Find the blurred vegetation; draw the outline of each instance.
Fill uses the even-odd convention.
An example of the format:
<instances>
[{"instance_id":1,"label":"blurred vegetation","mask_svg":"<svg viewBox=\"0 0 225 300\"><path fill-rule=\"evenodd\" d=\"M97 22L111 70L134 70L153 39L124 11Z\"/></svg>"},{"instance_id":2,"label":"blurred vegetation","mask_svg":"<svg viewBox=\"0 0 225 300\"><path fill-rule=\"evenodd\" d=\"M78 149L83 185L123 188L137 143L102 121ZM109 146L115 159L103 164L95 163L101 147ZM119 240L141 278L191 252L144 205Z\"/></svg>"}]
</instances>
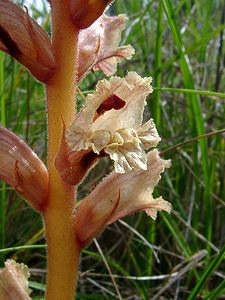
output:
<instances>
[{"instance_id":1,"label":"blurred vegetation","mask_svg":"<svg viewBox=\"0 0 225 300\"><path fill-rule=\"evenodd\" d=\"M133 215L108 227L102 235L83 252L80 267L81 274L76 299L125 299L129 300L146 299L203 299L208 300L225 299L225 246L225 134L216 132L225 128L225 79L224 70L225 58L224 41L225 19L225 2L218 0L175 1L169 0L152 1L148 0L116 1L110 12L114 14L124 13L130 17L121 44L131 44L137 51L132 61L128 61L119 66L117 74L123 76L127 71L136 70L141 76L153 76L154 93L149 97L146 113L146 118L150 115L155 119L162 141L159 147L163 157L172 159L172 166L163 176L155 192L173 204L173 211L171 215L161 212L155 222L143 213ZM1 53L0 60L0 110L1 124L25 139L41 158L46 162L46 110L45 93L42 85L34 80L24 68L8 57ZM31 286L34 299L43 299L46 265L45 243L42 220L10 187L0 184L0 254L1 266L6 258L12 258L29 265L31 273ZM79 189L79 198L89 192L110 167L108 160L103 160L90 174ZM78 99L81 104L87 92L95 88L96 81L104 77L100 72L89 76L81 83ZM43 10L31 5L33 15L50 33L48 9L48 4L43 2ZM199 136L203 138L191 141L174 149L167 149ZM202 137L207 133L215 133L208 137Z\"/></svg>"}]
</instances>

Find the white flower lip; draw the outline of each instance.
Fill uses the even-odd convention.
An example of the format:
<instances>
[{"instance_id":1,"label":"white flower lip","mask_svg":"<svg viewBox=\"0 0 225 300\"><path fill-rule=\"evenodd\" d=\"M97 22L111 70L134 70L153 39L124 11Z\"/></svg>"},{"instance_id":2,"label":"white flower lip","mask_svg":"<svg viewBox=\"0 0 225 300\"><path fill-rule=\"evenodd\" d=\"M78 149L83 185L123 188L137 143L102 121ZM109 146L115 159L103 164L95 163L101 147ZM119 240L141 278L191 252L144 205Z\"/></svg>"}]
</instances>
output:
<instances>
[{"instance_id":1,"label":"white flower lip","mask_svg":"<svg viewBox=\"0 0 225 300\"><path fill-rule=\"evenodd\" d=\"M124 78L112 77L108 80L102 80L97 84L96 91L92 95L88 95L86 105L82 111L78 113L72 125L66 130L66 140L72 151L86 150L91 147L95 153L99 154L102 150L109 155L114 162L116 172L120 173L124 173L134 169L147 169L147 160L145 150L156 147L160 139L152 119L142 125L144 107L146 104L146 97L153 91L151 85L152 78L142 78L135 72L129 72ZM112 104L113 109L105 110L103 114L95 118L96 114L101 106L104 105L105 101L112 98L113 94L117 102Z\"/></svg>"}]
</instances>

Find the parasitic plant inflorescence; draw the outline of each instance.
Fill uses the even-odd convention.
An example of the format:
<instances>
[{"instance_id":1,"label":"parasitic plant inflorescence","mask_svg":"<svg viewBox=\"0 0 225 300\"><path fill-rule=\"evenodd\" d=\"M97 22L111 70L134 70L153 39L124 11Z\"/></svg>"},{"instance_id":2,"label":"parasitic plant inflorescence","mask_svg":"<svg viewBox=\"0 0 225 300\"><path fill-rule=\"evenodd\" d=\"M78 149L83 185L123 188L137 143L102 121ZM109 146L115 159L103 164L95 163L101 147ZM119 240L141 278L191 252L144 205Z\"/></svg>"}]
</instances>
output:
<instances>
[{"instance_id":1,"label":"parasitic plant inflorescence","mask_svg":"<svg viewBox=\"0 0 225 300\"><path fill-rule=\"evenodd\" d=\"M34 77L45 85L47 98L48 136L48 163L46 167L29 146L17 136L5 128L0 127L0 178L16 189L28 203L42 215L44 221L48 252L47 288L46 300L70 300L74 299L80 251L109 224L131 213L142 210L146 211L149 216L155 219L158 211L171 211L171 204L159 197L154 199L152 193L160 178L160 174L170 166L170 161L163 160L155 148L160 140L153 119L143 123L143 113L147 97L152 91L151 78L142 78L135 72L128 72L125 78L113 77L98 82L94 93L87 96L85 105L78 113L74 100L78 85L90 71L102 70L109 77L116 72L117 64L124 59L131 59L134 49L129 45L119 46L121 34L125 26L126 19L125 15L115 16L107 16L104 12L112 1L51 0L52 37L50 39L45 31L30 17L26 8L21 8L9 0L0 0L0 49L13 57L26 67ZM28 271L26 267L8 260L4 269L0 269L0 294L3 299L30 299L30 292L27 286ZM87 173L104 156L110 157L114 164L114 171L100 182L88 196L79 202L75 199L77 187Z\"/></svg>"}]
</instances>

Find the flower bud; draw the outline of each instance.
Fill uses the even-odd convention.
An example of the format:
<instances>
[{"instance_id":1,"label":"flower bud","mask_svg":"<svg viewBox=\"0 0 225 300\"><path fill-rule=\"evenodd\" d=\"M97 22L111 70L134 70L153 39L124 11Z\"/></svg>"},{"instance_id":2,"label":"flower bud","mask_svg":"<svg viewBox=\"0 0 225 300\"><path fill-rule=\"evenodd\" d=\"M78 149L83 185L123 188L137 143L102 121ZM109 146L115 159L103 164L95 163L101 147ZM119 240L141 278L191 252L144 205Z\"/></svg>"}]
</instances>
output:
<instances>
[{"instance_id":1,"label":"flower bud","mask_svg":"<svg viewBox=\"0 0 225 300\"><path fill-rule=\"evenodd\" d=\"M49 178L48 172L44 164L37 156L29 147L26 143L17 136L8 130L4 128L0 127L0 150L1 154L0 159L0 180L4 181L16 189L18 193L22 195L29 203L32 206L39 211L43 211L44 207L45 207L48 194L48 182Z\"/></svg>"},{"instance_id":2,"label":"flower bud","mask_svg":"<svg viewBox=\"0 0 225 300\"><path fill-rule=\"evenodd\" d=\"M13 57L21 63L39 80L44 82L50 78L53 75L55 67L55 61L50 40L46 32L29 16L27 11L22 9L11 1L7 0L0 0L0 49Z\"/></svg>"},{"instance_id":3,"label":"flower bud","mask_svg":"<svg viewBox=\"0 0 225 300\"><path fill-rule=\"evenodd\" d=\"M81 0L71 0L70 3L70 8L72 19L75 25L80 29L84 29L88 27L98 19L103 13L107 6L113 0L85 0L87 1Z\"/></svg>"}]
</instances>

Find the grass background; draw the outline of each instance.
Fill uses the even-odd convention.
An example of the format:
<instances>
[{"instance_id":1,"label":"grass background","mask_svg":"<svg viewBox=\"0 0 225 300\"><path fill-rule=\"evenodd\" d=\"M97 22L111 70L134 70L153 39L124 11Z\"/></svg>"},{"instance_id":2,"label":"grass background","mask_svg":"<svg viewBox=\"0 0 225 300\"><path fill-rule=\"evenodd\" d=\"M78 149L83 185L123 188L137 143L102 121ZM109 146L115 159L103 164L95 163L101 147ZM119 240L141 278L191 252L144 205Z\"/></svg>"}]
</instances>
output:
<instances>
[{"instance_id":1,"label":"grass background","mask_svg":"<svg viewBox=\"0 0 225 300\"><path fill-rule=\"evenodd\" d=\"M155 194L161 195L173 205L173 214L160 213L155 223L142 212L128 217L108 227L102 235L83 251L80 268L81 273L76 299L154 299L203 299L208 300L225 299L225 248L224 244L225 236L225 135L221 130L225 129L225 77L224 73L225 55L224 44L225 14L225 1L213 0L183 1L161 0L156 1L144 0L115 1L111 10L112 14L125 13L130 17L121 44L131 44L137 51L132 61L128 61L119 66L117 74L123 76L127 71L136 70L141 76L153 76L154 92L148 100L146 116L150 114L154 118L162 140L159 147L163 157L172 159L172 167L163 175ZM0 122L27 141L41 158L46 162L46 106L44 89L41 84L35 81L26 70L1 52L0 57ZM31 273L30 285L33 290L32 298L43 299L46 265L45 242L41 218L8 186L1 182L0 189L0 259L1 266L6 258L12 258L29 265ZM79 197L87 194L110 166L107 160L103 160L79 189ZM34 6L30 8L35 18L49 31L49 22L48 5L43 1L43 7ZM82 82L80 88L84 95L95 87L96 81L104 77L100 72L89 76ZM77 99L82 102L82 96Z\"/></svg>"}]
</instances>

